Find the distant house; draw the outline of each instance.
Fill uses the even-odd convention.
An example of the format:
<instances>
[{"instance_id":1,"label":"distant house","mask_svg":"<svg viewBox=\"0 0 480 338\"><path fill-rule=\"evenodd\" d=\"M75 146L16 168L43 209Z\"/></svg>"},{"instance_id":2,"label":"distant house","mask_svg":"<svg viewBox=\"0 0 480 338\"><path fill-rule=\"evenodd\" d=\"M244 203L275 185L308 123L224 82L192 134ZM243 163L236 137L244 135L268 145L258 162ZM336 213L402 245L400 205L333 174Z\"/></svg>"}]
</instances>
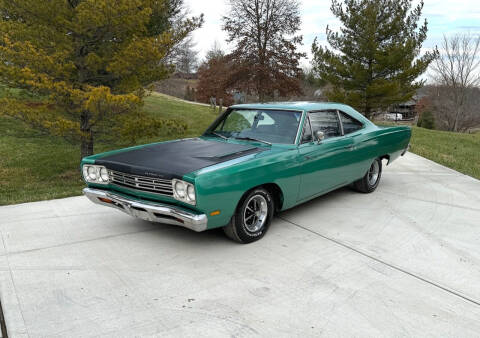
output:
<instances>
[{"instance_id":1,"label":"distant house","mask_svg":"<svg viewBox=\"0 0 480 338\"><path fill-rule=\"evenodd\" d=\"M426 95L419 94L415 94L411 100L401 103L390 106L384 117L385 119L390 120L413 120L417 117L418 113L417 109L417 105L421 98L422 98Z\"/></svg>"}]
</instances>

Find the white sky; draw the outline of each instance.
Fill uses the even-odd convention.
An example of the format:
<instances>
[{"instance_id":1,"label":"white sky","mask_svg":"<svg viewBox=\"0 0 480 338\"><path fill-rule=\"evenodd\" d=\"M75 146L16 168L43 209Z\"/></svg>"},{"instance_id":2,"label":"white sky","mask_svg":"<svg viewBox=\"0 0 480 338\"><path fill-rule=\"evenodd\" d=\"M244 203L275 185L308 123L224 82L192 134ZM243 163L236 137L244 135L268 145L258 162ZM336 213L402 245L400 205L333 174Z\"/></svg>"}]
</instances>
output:
<instances>
[{"instance_id":1,"label":"white sky","mask_svg":"<svg viewBox=\"0 0 480 338\"><path fill-rule=\"evenodd\" d=\"M460 31L468 31L475 34L480 34L480 0L458 0L454 1L438 0L424 0L423 16L428 22L428 37L423 46L426 50L432 48L436 45L440 46L443 33L448 35ZM192 15L204 14L205 22L202 28L196 31L193 35L200 58L204 57L206 51L210 49L214 42L218 41L223 48L228 51L229 47L225 41L226 35L221 29L222 23L221 17L227 13L228 8L225 0L184 0ZM300 48L310 57L311 44L316 36L320 42L325 42L325 29L327 25L334 29L339 26L339 23L330 11L331 0L300 0L302 23L300 33L303 37L304 45ZM303 66L309 66L309 59L301 61Z\"/></svg>"}]
</instances>

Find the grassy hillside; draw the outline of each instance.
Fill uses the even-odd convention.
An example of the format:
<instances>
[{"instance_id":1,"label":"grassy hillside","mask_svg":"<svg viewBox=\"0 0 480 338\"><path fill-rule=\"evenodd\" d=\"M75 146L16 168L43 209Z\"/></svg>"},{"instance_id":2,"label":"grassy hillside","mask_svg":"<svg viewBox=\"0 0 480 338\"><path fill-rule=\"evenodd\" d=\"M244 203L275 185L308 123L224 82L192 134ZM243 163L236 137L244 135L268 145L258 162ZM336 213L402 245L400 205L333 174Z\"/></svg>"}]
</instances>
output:
<instances>
[{"instance_id":1,"label":"grassy hillside","mask_svg":"<svg viewBox=\"0 0 480 338\"><path fill-rule=\"evenodd\" d=\"M20 122L9 118L0 118L0 205L10 204L80 195L84 184L81 178L79 169L80 151L79 146L73 146L60 138L43 135ZM199 136L213 120L217 116L208 107L190 104L161 95L154 94L146 99L144 110L161 117L181 119L187 123L188 127L186 134L180 135L165 135L152 139L143 139L140 143L147 143L180 137ZM100 152L118 148L116 144L100 144L95 144L95 152Z\"/></svg>"},{"instance_id":2,"label":"grassy hillside","mask_svg":"<svg viewBox=\"0 0 480 338\"><path fill-rule=\"evenodd\" d=\"M0 205L10 204L80 195L84 185L80 175L79 166L79 146L73 146L62 139L41 134L29 128L21 122L7 118L0 118ZM411 151L425 157L466 174L480 179L480 133L474 134L463 134L435 131L414 127L413 132ZM216 116L208 107L188 103L159 94L153 94L146 99L144 109L152 114L163 117L181 119L187 123L188 127L187 133L183 135L165 135L152 139L144 139L139 143L145 143L181 137L199 136ZM95 153L119 148L118 144L101 144L96 144Z\"/></svg>"},{"instance_id":3,"label":"grassy hillside","mask_svg":"<svg viewBox=\"0 0 480 338\"><path fill-rule=\"evenodd\" d=\"M410 151L414 153L470 176L480 179L480 133L470 134L464 134L426 129L417 127L413 127L411 146Z\"/></svg>"}]
</instances>

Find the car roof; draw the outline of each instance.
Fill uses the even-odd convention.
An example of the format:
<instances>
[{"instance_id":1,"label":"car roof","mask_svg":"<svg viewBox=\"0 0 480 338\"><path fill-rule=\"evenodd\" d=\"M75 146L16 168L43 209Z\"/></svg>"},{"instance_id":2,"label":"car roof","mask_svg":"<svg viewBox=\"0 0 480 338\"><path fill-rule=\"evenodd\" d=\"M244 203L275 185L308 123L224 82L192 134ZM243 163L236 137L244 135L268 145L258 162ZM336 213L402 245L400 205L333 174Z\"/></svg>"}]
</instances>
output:
<instances>
[{"instance_id":1,"label":"car roof","mask_svg":"<svg viewBox=\"0 0 480 338\"><path fill-rule=\"evenodd\" d=\"M347 105L339 103L331 102L300 101L289 101L285 102L277 102L257 103L239 104L231 106L231 108L250 109L270 109L293 110L311 111L324 110L335 110L337 109L344 112L357 119L367 123L370 121L363 116L363 115L351 107Z\"/></svg>"}]
</instances>

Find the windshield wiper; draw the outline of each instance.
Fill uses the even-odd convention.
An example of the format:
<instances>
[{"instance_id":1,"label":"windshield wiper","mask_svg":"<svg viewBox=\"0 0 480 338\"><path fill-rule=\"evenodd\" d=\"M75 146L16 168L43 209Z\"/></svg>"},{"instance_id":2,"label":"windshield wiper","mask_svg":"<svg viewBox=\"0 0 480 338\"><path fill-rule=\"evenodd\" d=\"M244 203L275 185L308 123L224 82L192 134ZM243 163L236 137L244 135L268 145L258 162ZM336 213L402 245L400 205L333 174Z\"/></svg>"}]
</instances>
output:
<instances>
[{"instance_id":1,"label":"windshield wiper","mask_svg":"<svg viewBox=\"0 0 480 338\"><path fill-rule=\"evenodd\" d=\"M229 138L225 136L213 131L211 131L208 133L222 138L226 140Z\"/></svg>"},{"instance_id":2,"label":"windshield wiper","mask_svg":"<svg viewBox=\"0 0 480 338\"><path fill-rule=\"evenodd\" d=\"M234 137L234 139L244 140L248 140L253 141L264 143L270 145L272 145L272 143L270 143L270 142L258 139L249 137Z\"/></svg>"}]
</instances>

